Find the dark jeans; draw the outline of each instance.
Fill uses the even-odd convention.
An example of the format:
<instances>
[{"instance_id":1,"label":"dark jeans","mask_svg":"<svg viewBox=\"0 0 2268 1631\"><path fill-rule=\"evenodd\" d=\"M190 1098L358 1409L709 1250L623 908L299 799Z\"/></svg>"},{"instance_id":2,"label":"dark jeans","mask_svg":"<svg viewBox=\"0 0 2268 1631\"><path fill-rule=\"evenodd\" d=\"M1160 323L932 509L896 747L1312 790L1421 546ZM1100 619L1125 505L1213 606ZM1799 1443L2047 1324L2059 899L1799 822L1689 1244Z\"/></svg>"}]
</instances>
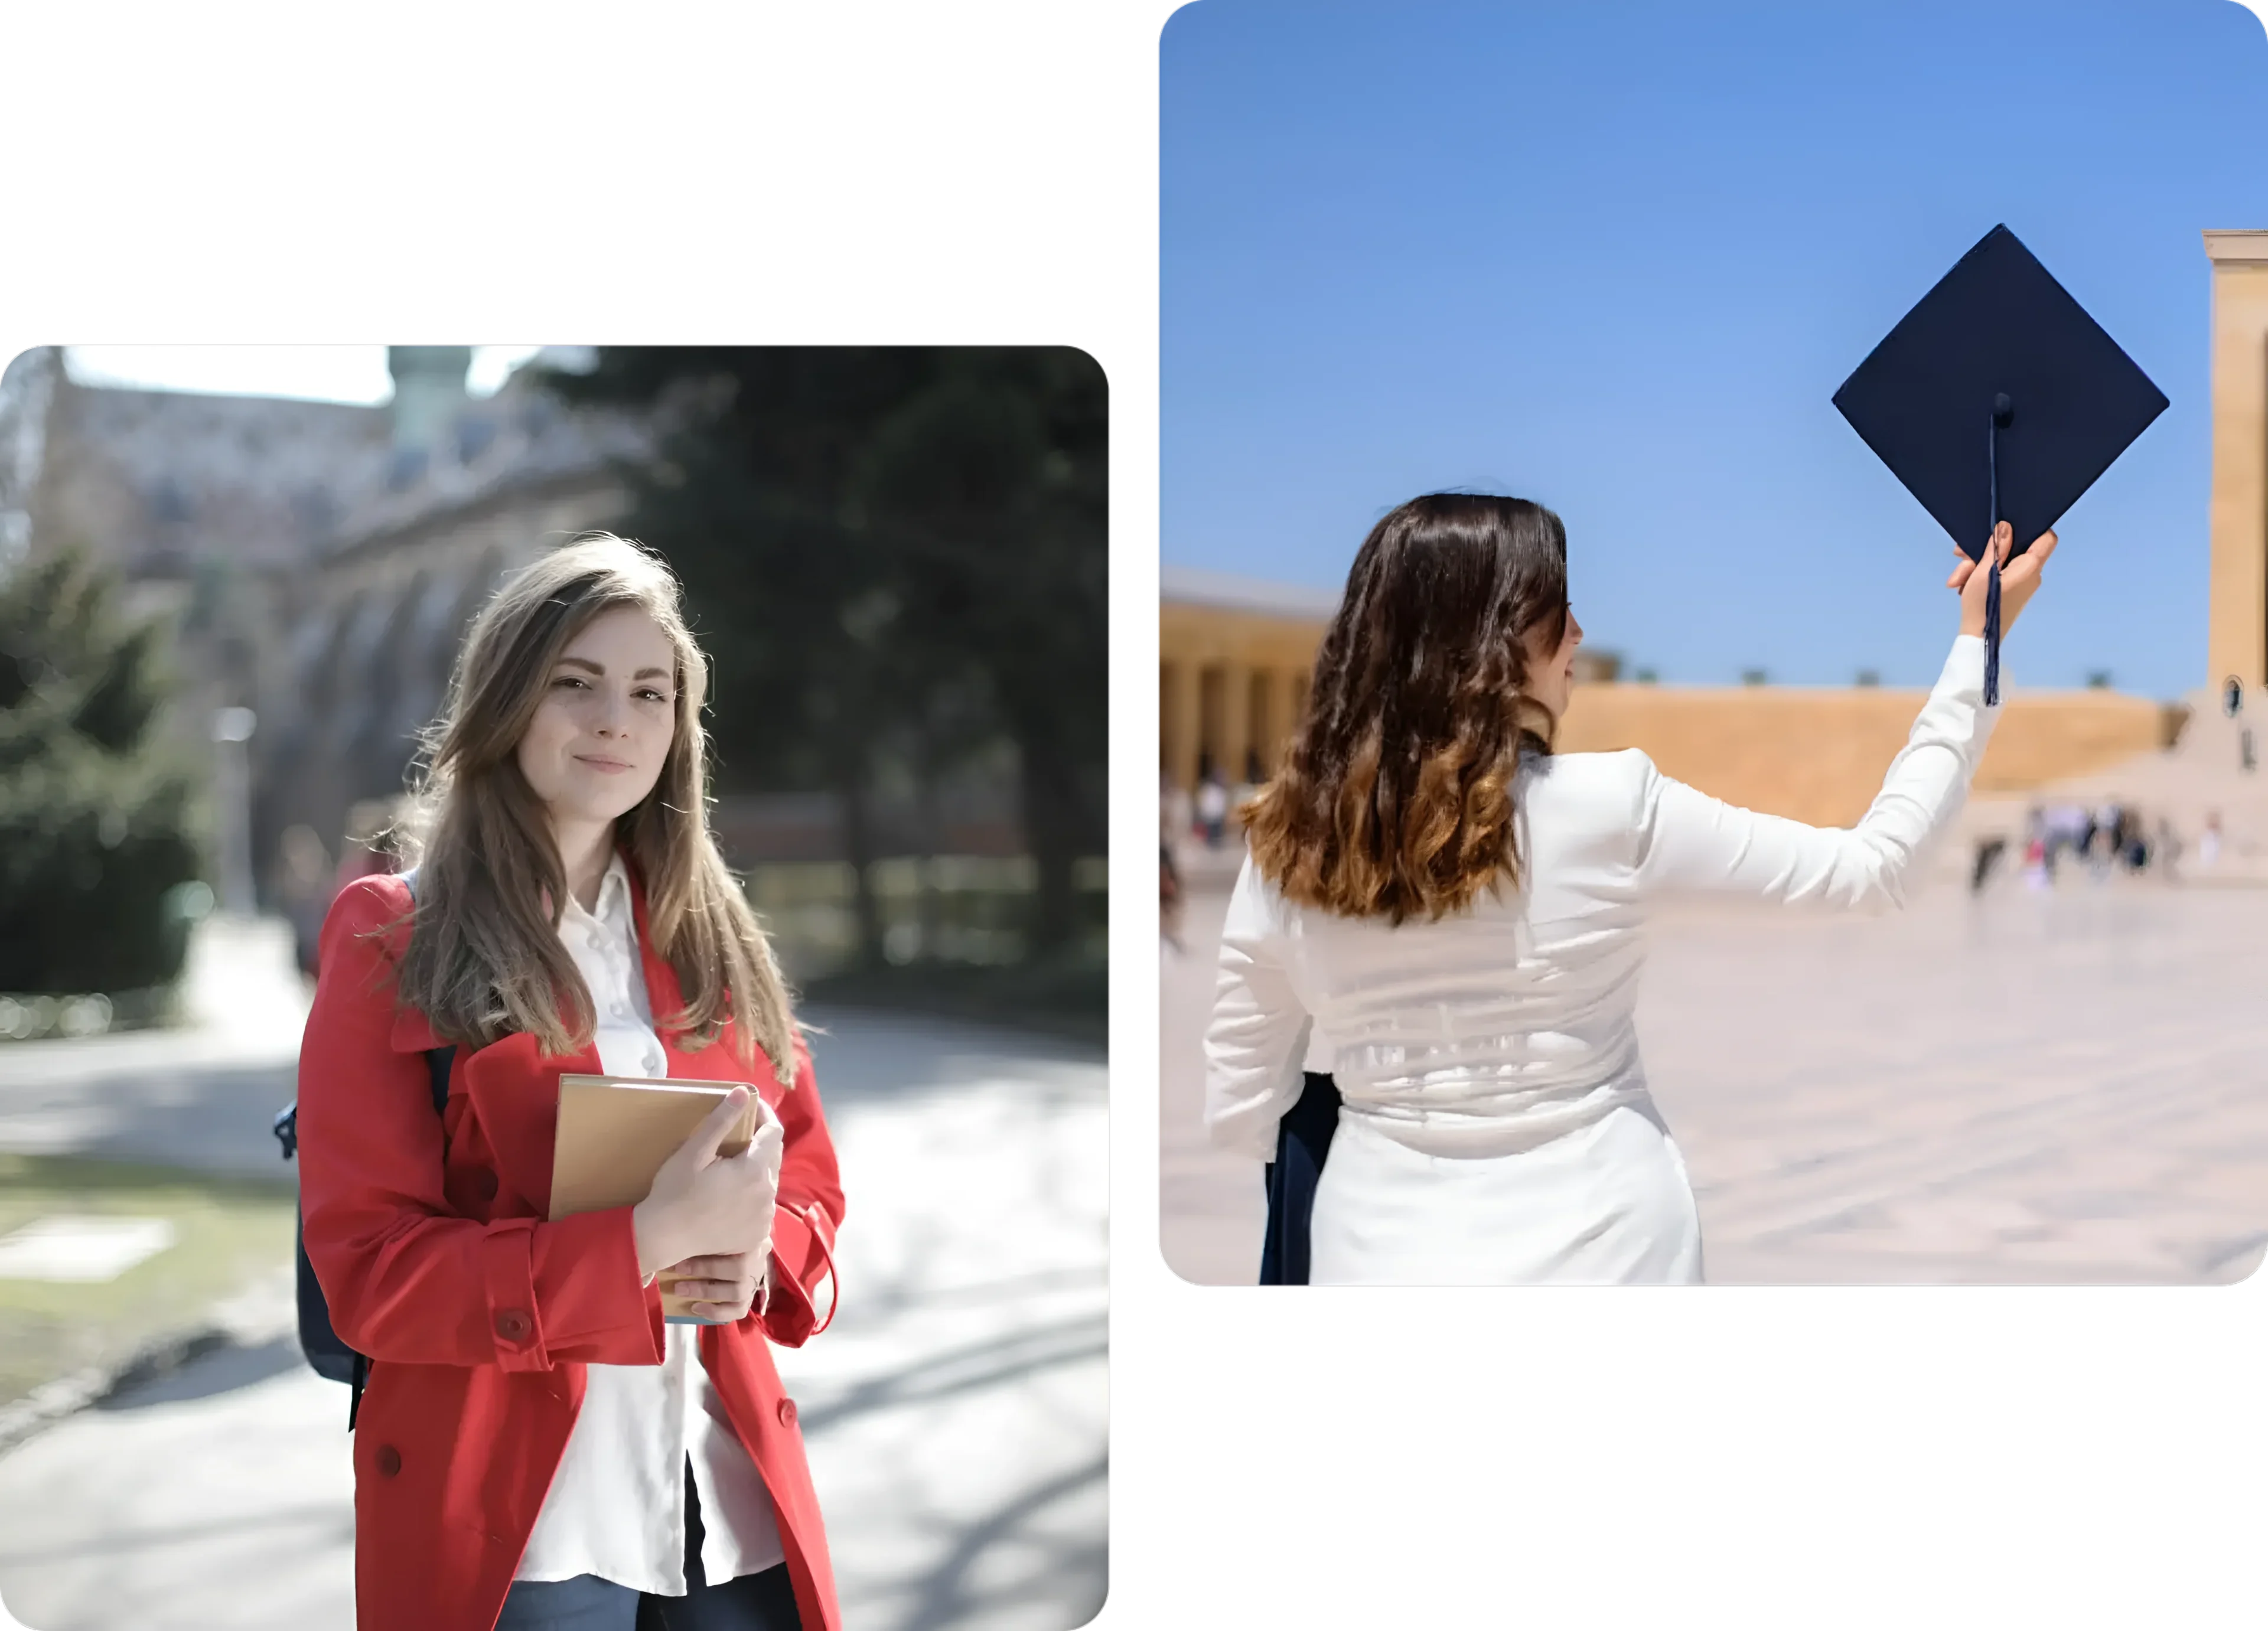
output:
<instances>
[{"instance_id":1,"label":"dark jeans","mask_svg":"<svg viewBox=\"0 0 2268 1631\"><path fill-rule=\"evenodd\" d=\"M703 1531L689 1460L686 1471L686 1596L670 1597L644 1593L589 1574L556 1582L519 1581L512 1586L495 1631L802 1631L785 1564L711 1587L706 1583L700 1559Z\"/></svg>"}]
</instances>

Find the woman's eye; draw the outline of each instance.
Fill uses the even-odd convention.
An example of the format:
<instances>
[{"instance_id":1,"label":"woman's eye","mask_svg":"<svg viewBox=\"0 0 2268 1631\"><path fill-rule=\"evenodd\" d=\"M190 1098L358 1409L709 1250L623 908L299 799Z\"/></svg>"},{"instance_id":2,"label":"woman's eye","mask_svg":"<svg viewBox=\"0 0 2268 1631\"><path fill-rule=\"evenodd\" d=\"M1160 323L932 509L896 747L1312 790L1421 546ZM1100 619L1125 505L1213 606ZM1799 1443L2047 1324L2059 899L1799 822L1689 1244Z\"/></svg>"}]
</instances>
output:
<instances>
[{"instance_id":1,"label":"woman's eye","mask_svg":"<svg viewBox=\"0 0 2268 1631\"><path fill-rule=\"evenodd\" d=\"M633 696L640 702L666 705L674 702L674 696L651 687L644 687L634 692ZM580 676L567 674L557 677L552 683L556 688L569 688L591 692L594 688L589 680Z\"/></svg>"}]
</instances>

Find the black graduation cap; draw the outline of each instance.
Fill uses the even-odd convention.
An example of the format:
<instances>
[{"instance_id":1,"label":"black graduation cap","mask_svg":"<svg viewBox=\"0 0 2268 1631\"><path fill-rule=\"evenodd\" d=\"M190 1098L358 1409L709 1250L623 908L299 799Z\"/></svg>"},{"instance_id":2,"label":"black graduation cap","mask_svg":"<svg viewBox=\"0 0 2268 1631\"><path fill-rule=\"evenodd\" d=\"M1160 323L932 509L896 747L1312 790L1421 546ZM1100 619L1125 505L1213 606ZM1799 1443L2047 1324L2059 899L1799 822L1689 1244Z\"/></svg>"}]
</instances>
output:
<instances>
[{"instance_id":1,"label":"black graduation cap","mask_svg":"<svg viewBox=\"0 0 2268 1631\"><path fill-rule=\"evenodd\" d=\"M2165 396L2004 224L1995 226L1906 314L1836 393L1832 401L1863 439L1973 561L1980 559L1997 521L2009 521L2017 554L2046 532L2169 405ZM1986 702L1998 702L1999 569L1995 564L1988 599Z\"/></svg>"}]
</instances>

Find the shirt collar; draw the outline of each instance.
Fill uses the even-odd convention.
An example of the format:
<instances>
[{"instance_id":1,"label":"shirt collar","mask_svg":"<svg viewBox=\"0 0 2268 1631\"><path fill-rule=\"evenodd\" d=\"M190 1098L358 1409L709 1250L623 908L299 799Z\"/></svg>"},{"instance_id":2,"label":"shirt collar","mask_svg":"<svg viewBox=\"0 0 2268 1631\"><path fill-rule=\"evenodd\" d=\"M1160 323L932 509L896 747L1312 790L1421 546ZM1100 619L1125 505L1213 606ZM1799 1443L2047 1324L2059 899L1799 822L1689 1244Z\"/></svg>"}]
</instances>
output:
<instances>
[{"instance_id":1,"label":"shirt collar","mask_svg":"<svg viewBox=\"0 0 2268 1631\"><path fill-rule=\"evenodd\" d=\"M615 850L601 879L594 913L585 913L571 892L566 912L576 916L590 918L605 926L617 929L631 922L632 915L627 867L621 851Z\"/></svg>"}]
</instances>

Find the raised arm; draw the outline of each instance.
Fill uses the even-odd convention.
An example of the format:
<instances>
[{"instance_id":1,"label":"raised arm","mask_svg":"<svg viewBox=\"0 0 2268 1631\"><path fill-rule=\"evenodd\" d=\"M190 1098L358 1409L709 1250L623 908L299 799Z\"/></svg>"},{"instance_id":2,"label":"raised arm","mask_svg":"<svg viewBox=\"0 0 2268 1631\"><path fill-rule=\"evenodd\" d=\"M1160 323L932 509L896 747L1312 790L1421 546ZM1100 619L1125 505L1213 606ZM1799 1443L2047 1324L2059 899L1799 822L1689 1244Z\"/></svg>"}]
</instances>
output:
<instances>
[{"instance_id":1,"label":"raised arm","mask_svg":"<svg viewBox=\"0 0 2268 1631\"><path fill-rule=\"evenodd\" d=\"M1311 1021L1294 993L1272 938L1269 894L1248 857L1239 875L1225 919L1213 1012L1204 1043L1206 1062L1205 1120L1211 1142L1268 1162L1274 1158L1278 1121L1299 1098L1303 1084L1302 1068Z\"/></svg>"},{"instance_id":2,"label":"raised arm","mask_svg":"<svg viewBox=\"0 0 2268 1631\"><path fill-rule=\"evenodd\" d=\"M1742 893L1784 902L1845 907L1901 907L1918 856L1959 810L1999 713L1983 706L1984 641L1975 636L1958 636L1938 680L1870 808L1854 828L1822 828L1730 805L1660 774L1647 759L1643 763L1636 813L1636 866L1641 892L1695 888Z\"/></svg>"}]
</instances>

